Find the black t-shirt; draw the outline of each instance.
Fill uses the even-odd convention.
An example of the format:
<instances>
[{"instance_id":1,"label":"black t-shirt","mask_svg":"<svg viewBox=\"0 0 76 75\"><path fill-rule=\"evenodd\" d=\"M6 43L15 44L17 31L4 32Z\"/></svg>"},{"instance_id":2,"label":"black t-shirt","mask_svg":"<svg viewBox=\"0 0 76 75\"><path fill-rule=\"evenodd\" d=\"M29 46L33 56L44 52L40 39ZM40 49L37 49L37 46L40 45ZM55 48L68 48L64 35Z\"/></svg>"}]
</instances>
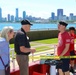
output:
<instances>
[{"instance_id":1,"label":"black t-shirt","mask_svg":"<svg viewBox=\"0 0 76 75\"><path fill-rule=\"evenodd\" d=\"M15 50L16 54L21 55L29 55L31 53L29 52L25 53L20 51L20 46L25 46L26 48L30 48L29 39L26 34L24 30L21 28L21 30L17 31L16 35L15 36Z\"/></svg>"}]
</instances>

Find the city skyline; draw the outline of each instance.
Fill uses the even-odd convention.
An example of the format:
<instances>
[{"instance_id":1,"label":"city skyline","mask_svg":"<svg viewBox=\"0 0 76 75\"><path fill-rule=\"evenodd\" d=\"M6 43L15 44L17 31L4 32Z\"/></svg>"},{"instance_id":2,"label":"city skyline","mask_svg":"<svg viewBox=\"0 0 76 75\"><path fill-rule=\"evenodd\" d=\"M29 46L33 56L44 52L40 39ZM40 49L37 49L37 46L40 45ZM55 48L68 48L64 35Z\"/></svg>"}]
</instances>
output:
<instances>
[{"instance_id":1,"label":"city skyline","mask_svg":"<svg viewBox=\"0 0 76 75\"><path fill-rule=\"evenodd\" d=\"M18 18L19 17L24 17L23 14L24 12L25 14L25 16L30 16L35 17L37 16L28 15L28 13L27 12L23 10L21 14L23 15L21 16L19 16L19 11L20 13L19 8L15 8L15 10L13 11L15 14L14 15L10 13L7 13L6 16L4 16L4 18L6 17L7 19L8 15L13 16ZM63 10L62 11L62 15L65 15L69 17L71 13L72 14L75 16L76 16L73 12L69 13L69 15L64 14L64 12L65 10L61 8L59 9L58 9L57 8L56 13L52 11L50 13L49 17L47 19L51 17L52 15L50 14L54 13L55 16L59 16L61 13L59 14L58 15L58 10ZM3 10L0 6L0 9L3 15ZM3 17L2 15L0 15L1 16ZM16 13L16 12L17 12L18 13ZM57 12L57 15L56 14ZM42 18L42 17L41 16L41 18ZM44 19L45 19L45 18L44 17Z\"/></svg>"},{"instance_id":2,"label":"city skyline","mask_svg":"<svg viewBox=\"0 0 76 75\"><path fill-rule=\"evenodd\" d=\"M17 7L15 10L15 15L7 14L7 17L3 17L2 15L3 11L2 13L2 8L0 8L0 20L1 22L5 21L6 23L6 21L11 22L17 22L22 20L23 19L29 19L31 21L36 21L37 20L38 21L42 19L42 17L38 18L34 16L30 15L31 16L27 15L25 14L27 14L26 11L22 11L22 15L23 16L19 17L19 9ZM57 15L56 17L55 12L51 12L51 15L47 18L48 22L50 20L54 20L52 21L56 20L54 21L61 20L74 21L76 20L76 15L73 14L75 13L69 13L69 16L68 16L64 14L64 10L62 9L57 9ZM43 17L43 19L44 19L44 18Z\"/></svg>"},{"instance_id":3,"label":"city skyline","mask_svg":"<svg viewBox=\"0 0 76 75\"><path fill-rule=\"evenodd\" d=\"M15 15L15 12L14 12L17 7L19 10L19 17L23 16L22 15L22 12L25 11L26 11L26 15L31 15L35 17L47 18L51 16L51 12L55 12L55 15L57 15L57 9L63 9L64 11L64 15L70 16L69 15L69 13L74 13L75 16L76 14L76 9L75 11L76 4L76 0L68 0L70 1L66 0L56 0L58 1L54 0L46 0L48 1L44 0L46 1L42 0L30 0L32 1L28 0L23 1L25 0L18 1L20 0L18 0L14 1L16 0L11 1L9 0L5 0L8 2L4 2L3 0L0 0L0 8L2 8L2 13L3 11L2 15L3 17L7 17L7 14Z\"/></svg>"}]
</instances>

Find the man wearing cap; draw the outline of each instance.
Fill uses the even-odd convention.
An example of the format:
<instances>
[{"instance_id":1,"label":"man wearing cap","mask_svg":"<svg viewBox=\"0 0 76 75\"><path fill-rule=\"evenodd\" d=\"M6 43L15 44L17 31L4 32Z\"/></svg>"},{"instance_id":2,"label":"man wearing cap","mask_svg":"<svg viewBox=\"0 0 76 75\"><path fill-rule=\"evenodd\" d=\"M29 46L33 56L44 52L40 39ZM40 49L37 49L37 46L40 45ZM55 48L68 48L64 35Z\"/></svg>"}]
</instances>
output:
<instances>
[{"instance_id":1,"label":"man wearing cap","mask_svg":"<svg viewBox=\"0 0 76 75\"><path fill-rule=\"evenodd\" d=\"M62 21L60 21L58 25L58 29L60 32L58 35L58 43L57 52L58 56L61 56L59 57L64 56L62 57L66 56L70 56L69 48L70 46L70 37L68 33L67 31L66 33L66 27L68 24L66 22ZM57 65L58 72L59 70L59 75L70 75L69 70L69 58L65 59L64 57L63 59L59 59L62 60L62 64L60 65L61 64Z\"/></svg>"},{"instance_id":2,"label":"man wearing cap","mask_svg":"<svg viewBox=\"0 0 76 75\"><path fill-rule=\"evenodd\" d=\"M15 47L16 57L19 67L20 71L20 75L29 75L28 68L29 57L28 56L30 53L34 53L36 50L33 48L34 49L30 48L29 39L30 38L26 35L27 34L25 33L30 31L30 27L32 24L27 20L22 20L21 23L22 26L20 30L18 31L17 32L15 36Z\"/></svg>"}]
</instances>

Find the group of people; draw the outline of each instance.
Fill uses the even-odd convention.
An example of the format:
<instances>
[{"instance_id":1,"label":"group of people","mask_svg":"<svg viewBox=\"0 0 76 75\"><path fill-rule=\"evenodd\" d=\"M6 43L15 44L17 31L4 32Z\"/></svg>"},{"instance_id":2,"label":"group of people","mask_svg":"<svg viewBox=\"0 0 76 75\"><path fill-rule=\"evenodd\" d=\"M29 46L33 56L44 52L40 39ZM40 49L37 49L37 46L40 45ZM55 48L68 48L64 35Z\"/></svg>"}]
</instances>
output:
<instances>
[{"instance_id":1,"label":"group of people","mask_svg":"<svg viewBox=\"0 0 76 75\"><path fill-rule=\"evenodd\" d=\"M1 30L0 39L0 75L11 75L9 74L11 73L7 74L6 74L5 70L6 70L5 66L8 64L7 69L8 67L10 64L9 60L10 62L10 58L9 54L10 56L9 51L9 43L10 39L14 38L15 40L15 44L14 42L15 47L16 57L19 67L20 71L20 75L29 75L28 68L29 57L27 56L31 53L34 53L36 50L35 49L30 47L29 38L26 33L30 31L30 28L32 24L27 20L22 20L21 23L22 26L20 30L18 30L16 34L14 34L14 30L13 27L10 26L4 27L2 31Z\"/></svg>"},{"instance_id":2,"label":"group of people","mask_svg":"<svg viewBox=\"0 0 76 75\"><path fill-rule=\"evenodd\" d=\"M15 41L14 43L16 55L16 59L18 63L20 71L20 75L29 75L28 65L29 59L28 55L31 53L37 52L36 51L36 49L30 47L29 38L27 35L27 32L31 31L30 30L30 28L32 24L27 20L22 20L21 23L22 27L21 25L21 29L16 32L16 34L14 34L14 30L13 27L9 26L10 27L4 27L2 31L1 30L0 39L0 75L6 75L5 72L5 67L3 64L4 61L5 66L7 64L10 64L9 48L9 44L10 38L11 40L14 36ZM74 27L70 27L69 30L69 32L66 31L66 27L68 24L66 22L62 21L60 21L58 25L58 29L60 32L58 36L58 41L57 52L58 56L70 56L75 55L74 50L74 39L76 38L74 32L75 32L75 28ZM57 70L58 68L59 75L70 75L69 72L69 64L70 60L68 59L60 59L58 60L62 60L63 63L61 65L57 65ZM71 63L71 69L73 72L74 64L74 59L70 59L72 60ZM1 61L3 60L3 62Z\"/></svg>"},{"instance_id":3,"label":"group of people","mask_svg":"<svg viewBox=\"0 0 76 75\"><path fill-rule=\"evenodd\" d=\"M68 24L66 22L62 21L60 21L58 25L58 29L60 32L58 35L58 42L57 51L57 55L61 57L63 56L63 57L63 58L59 59L60 60L62 61L62 64L58 64L56 67L58 70L59 75L70 75L70 71L69 73L70 70L73 74L74 72L74 61L75 59L74 58L70 59L69 60L69 56L73 56L75 55L75 53L74 49L75 51L74 46L74 42L76 37L75 34L75 28L74 27L70 27L68 32L67 30L66 32L66 28ZM64 57L65 56L68 56L67 60L66 58L64 58ZM71 59L71 63L70 61ZM70 63L70 67L69 65Z\"/></svg>"}]
</instances>

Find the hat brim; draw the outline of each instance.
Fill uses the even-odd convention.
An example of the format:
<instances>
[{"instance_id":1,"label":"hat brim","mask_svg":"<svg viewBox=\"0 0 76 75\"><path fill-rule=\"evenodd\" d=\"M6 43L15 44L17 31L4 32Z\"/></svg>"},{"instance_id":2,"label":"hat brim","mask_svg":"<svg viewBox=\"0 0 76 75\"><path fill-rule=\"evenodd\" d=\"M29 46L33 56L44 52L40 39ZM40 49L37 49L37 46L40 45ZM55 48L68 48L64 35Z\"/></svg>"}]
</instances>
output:
<instances>
[{"instance_id":1,"label":"hat brim","mask_svg":"<svg viewBox=\"0 0 76 75\"><path fill-rule=\"evenodd\" d=\"M60 21L59 24L65 26L69 25L65 22L63 21L62 21Z\"/></svg>"},{"instance_id":2,"label":"hat brim","mask_svg":"<svg viewBox=\"0 0 76 75\"><path fill-rule=\"evenodd\" d=\"M21 24L24 25L28 25L32 26L34 24Z\"/></svg>"},{"instance_id":3,"label":"hat brim","mask_svg":"<svg viewBox=\"0 0 76 75\"><path fill-rule=\"evenodd\" d=\"M29 24L32 26L34 24Z\"/></svg>"}]
</instances>

